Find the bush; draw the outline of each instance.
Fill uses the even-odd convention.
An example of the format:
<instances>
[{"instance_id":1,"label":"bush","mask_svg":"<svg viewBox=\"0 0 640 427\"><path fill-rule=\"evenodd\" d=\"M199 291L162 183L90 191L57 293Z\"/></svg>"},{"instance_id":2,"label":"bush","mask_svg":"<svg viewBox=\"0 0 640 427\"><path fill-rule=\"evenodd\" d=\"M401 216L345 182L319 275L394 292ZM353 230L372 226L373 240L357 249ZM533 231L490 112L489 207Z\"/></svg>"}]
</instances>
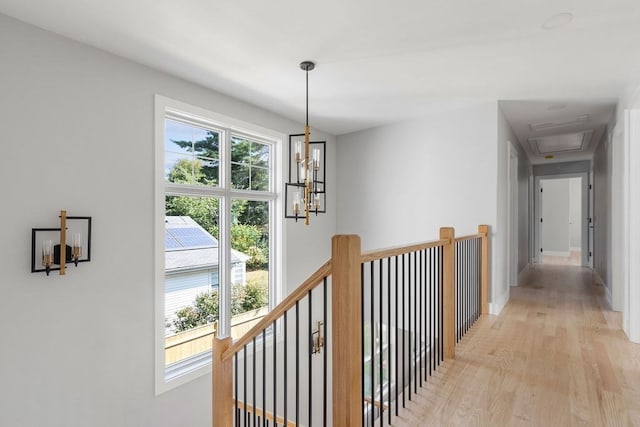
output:
<instances>
[{"instance_id":1,"label":"bush","mask_svg":"<svg viewBox=\"0 0 640 427\"><path fill-rule=\"evenodd\" d=\"M177 319L173 320L173 325L176 332L180 332L211 323L219 318L219 299L217 290L213 290L208 292L197 295L193 304L181 309L176 312ZM249 281L245 286L241 285L233 285L231 289L231 314L236 315L248 311L260 308L268 305L268 287L266 283L261 283L257 281Z\"/></svg>"},{"instance_id":2,"label":"bush","mask_svg":"<svg viewBox=\"0 0 640 427\"><path fill-rule=\"evenodd\" d=\"M258 270L263 268L268 261L267 257L264 252L260 247L256 246L250 246L245 254L251 257L247 260L246 265L247 269L252 270Z\"/></svg>"},{"instance_id":3,"label":"bush","mask_svg":"<svg viewBox=\"0 0 640 427\"><path fill-rule=\"evenodd\" d=\"M242 307L243 311L248 311L260 308L268 305L268 289L266 284L262 284L255 281L249 281L244 288L244 297L242 301Z\"/></svg>"}]
</instances>

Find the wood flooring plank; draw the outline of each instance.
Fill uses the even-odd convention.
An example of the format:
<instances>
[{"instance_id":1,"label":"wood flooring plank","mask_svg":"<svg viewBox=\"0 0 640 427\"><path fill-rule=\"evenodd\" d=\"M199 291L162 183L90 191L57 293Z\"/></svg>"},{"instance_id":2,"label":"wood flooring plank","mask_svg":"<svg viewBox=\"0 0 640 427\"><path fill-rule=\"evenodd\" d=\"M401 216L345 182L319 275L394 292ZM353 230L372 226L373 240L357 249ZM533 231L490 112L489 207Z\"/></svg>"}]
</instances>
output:
<instances>
[{"instance_id":1,"label":"wood flooring plank","mask_svg":"<svg viewBox=\"0 0 640 427\"><path fill-rule=\"evenodd\" d=\"M499 316L483 315L456 348L457 359L443 363L393 424L407 426L451 425L472 426L597 426L640 425L640 346L629 342L621 329L621 315L608 310L602 285L595 282L591 271L582 267L548 266L532 266L522 275L520 286L512 288L510 301Z\"/></svg>"}]
</instances>

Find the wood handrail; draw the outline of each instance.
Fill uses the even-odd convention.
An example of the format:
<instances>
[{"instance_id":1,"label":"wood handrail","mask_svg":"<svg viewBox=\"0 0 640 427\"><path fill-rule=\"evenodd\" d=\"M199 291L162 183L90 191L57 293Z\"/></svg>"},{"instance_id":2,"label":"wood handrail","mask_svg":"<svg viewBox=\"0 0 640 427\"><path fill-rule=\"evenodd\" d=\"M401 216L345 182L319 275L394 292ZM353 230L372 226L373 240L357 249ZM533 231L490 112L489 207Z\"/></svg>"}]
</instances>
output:
<instances>
[{"instance_id":1,"label":"wood handrail","mask_svg":"<svg viewBox=\"0 0 640 427\"><path fill-rule=\"evenodd\" d=\"M291 308L309 292L322 282L323 279L331 274L331 261L327 261L297 288L246 333L232 344L222 355L222 362L230 358L258 335Z\"/></svg>"},{"instance_id":2,"label":"wood handrail","mask_svg":"<svg viewBox=\"0 0 640 427\"><path fill-rule=\"evenodd\" d=\"M458 237L455 238L455 242L465 241L467 240L471 240L479 238L485 237L485 234L479 233L477 234L469 235Z\"/></svg>"},{"instance_id":3,"label":"wood handrail","mask_svg":"<svg viewBox=\"0 0 640 427\"><path fill-rule=\"evenodd\" d=\"M272 413L263 410L259 408L255 408L251 405L246 405L239 400L237 405L238 409L245 410L253 414L255 410L256 417L257 416L265 417L264 418L269 421L274 421L274 417ZM277 416L275 419L275 423L279 426L294 427L298 425L295 422L286 420L286 424L284 418Z\"/></svg>"},{"instance_id":4,"label":"wood handrail","mask_svg":"<svg viewBox=\"0 0 640 427\"><path fill-rule=\"evenodd\" d=\"M410 245L393 247L374 251L366 252L362 254L362 261L363 263L391 257L430 248L442 246L450 242L445 239L439 239L441 240L432 241Z\"/></svg>"}]
</instances>

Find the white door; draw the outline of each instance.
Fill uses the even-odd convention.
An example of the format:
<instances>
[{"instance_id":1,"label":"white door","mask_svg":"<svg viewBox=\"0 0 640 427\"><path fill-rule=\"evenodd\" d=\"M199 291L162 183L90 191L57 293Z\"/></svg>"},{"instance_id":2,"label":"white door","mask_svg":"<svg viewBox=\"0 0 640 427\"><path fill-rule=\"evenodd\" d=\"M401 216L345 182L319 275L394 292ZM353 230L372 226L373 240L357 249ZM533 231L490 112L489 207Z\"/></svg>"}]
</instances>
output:
<instances>
[{"instance_id":1,"label":"white door","mask_svg":"<svg viewBox=\"0 0 640 427\"><path fill-rule=\"evenodd\" d=\"M570 257L570 181L567 179L543 179L541 182L541 213L540 224L541 226L540 241L541 254L556 257Z\"/></svg>"}]
</instances>

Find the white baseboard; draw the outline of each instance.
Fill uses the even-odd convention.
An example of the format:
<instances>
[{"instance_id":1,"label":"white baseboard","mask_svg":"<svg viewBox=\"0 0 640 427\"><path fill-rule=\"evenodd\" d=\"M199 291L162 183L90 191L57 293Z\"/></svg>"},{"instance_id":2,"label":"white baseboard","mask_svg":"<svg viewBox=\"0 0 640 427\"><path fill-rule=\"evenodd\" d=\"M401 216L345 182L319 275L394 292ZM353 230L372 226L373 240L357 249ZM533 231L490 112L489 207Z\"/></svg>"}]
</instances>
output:
<instances>
[{"instance_id":1,"label":"white baseboard","mask_svg":"<svg viewBox=\"0 0 640 427\"><path fill-rule=\"evenodd\" d=\"M489 305L489 313L495 315L499 315L507 303L509 298L509 293L508 291L504 293L499 297L498 297L496 302L490 302Z\"/></svg>"},{"instance_id":2,"label":"white baseboard","mask_svg":"<svg viewBox=\"0 0 640 427\"><path fill-rule=\"evenodd\" d=\"M554 251L545 251L547 250L543 251L543 255L549 256L568 257L570 256L570 252Z\"/></svg>"},{"instance_id":3,"label":"white baseboard","mask_svg":"<svg viewBox=\"0 0 640 427\"><path fill-rule=\"evenodd\" d=\"M580 247L570 247L570 251L582 251L582 248Z\"/></svg>"},{"instance_id":4,"label":"white baseboard","mask_svg":"<svg viewBox=\"0 0 640 427\"><path fill-rule=\"evenodd\" d=\"M596 270L594 268L593 273L597 282L603 286L605 291L605 296L610 309L611 309L613 305L612 302L612 295L611 290Z\"/></svg>"}]
</instances>

